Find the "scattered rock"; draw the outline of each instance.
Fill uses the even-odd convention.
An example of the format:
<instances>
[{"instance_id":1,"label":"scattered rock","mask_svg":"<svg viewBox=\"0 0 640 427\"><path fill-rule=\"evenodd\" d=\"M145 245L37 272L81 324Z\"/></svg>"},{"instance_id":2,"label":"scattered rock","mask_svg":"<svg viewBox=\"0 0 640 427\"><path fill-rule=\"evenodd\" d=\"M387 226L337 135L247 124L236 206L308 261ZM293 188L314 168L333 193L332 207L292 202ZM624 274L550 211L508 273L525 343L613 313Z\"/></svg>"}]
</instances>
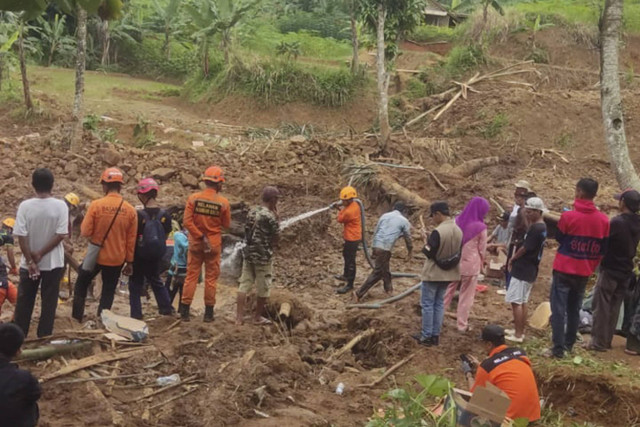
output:
<instances>
[{"instance_id":1,"label":"scattered rock","mask_svg":"<svg viewBox=\"0 0 640 427\"><path fill-rule=\"evenodd\" d=\"M306 142L306 137L303 135L295 135L290 138L290 142L295 143L302 143Z\"/></svg>"},{"instance_id":2,"label":"scattered rock","mask_svg":"<svg viewBox=\"0 0 640 427\"><path fill-rule=\"evenodd\" d=\"M194 188L198 188L199 181L197 178L192 175L186 173L182 173L181 176L181 182L183 186L186 186Z\"/></svg>"},{"instance_id":3,"label":"scattered rock","mask_svg":"<svg viewBox=\"0 0 640 427\"><path fill-rule=\"evenodd\" d=\"M110 149L106 149L102 154L102 159L104 163L111 167L113 166L117 166L121 161L122 160L122 156L117 151Z\"/></svg>"},{"instance_id":4,"label":"scattered rock","mask_svg":"<svg viewBox=\"0 0 640 427\"><path fill-rule=\"evenodd\" d=\"M170 179L171 177L175 176L177 172L176 170L171 168L162 167L160 168L155 169L151 172L151 176L155 179L157 179L162 181L166 181Z\"/></svg>"}]
</instances>

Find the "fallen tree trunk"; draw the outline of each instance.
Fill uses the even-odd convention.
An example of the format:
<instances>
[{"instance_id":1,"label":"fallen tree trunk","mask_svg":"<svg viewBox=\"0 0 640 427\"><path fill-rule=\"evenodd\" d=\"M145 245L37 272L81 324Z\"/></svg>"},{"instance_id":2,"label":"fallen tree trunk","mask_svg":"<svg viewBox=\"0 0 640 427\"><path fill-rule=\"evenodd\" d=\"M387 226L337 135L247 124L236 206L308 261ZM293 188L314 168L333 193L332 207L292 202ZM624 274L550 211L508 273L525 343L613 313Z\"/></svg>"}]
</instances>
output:
<instances>
[{"instance_id":1,"label":"fallen tree trunk","mask_svg":"<svg viewBox=\"0 0 640 427\"><path fill-rule=\"evenodd\" d=\"M286 302L285 302L281 304L279 312L279 316L288 317L290 316L291 310L291 304Z\"/></svg>"},{"instance_id":2,"label":"fallen tree trunk","mask_svg":"<svg viewBox=\"0 0 640 427\"><path fill-rule=\"evenodd\" d=\"M458 175L462 177L468 177L476 173L483 168L499 164L499 157L487 157L485 158L480 158L467 161L453 168L450 172L452 174Z\"/></svg>"},{"instance_id":3,"label":"fallen tree trunk","mask_svg":"<svg viewBox=\"0 0 640 427\"><path fill-rule=\"evenodd\" d=\"M344 354L349 351L362 340L369 337L375 333L375 329L370 328L361 333L352 339L343 347L337 351L330 357L329 361L335 360L340 358Z\"/></svg>"},{"instance_id":4,"label":"fallen tree trunk","mask_svg":"<svg viewBox=\"0 0 640 427\"><path fill-rule=\"evenodd\" d=\"M395 196L406 203L407 205L422 209L428 209L430 205L429 202L417 194L396 182L386 175L378 174L375 179L375 182L385 194Z\"/></svg>"},{"instance_id":5,"label":"fallen tree trunk","mask_svg":"<svg viewBox=\"0 0 640 427\"><path fill-rule=\"evenodd\" d=\"M85 350L90 349L93 344L91 341L83 341L74 343L55 345L48 345L32 349L24 349L16 359L18 361L43 360L58 355L63 355Z\"/></svg>"},{"instance_id":6,"label":"fallen tree trunk","mask_svg":"<svg viewBox=\"0 0 640 427\"><path fill-rule=\"evenodd\" d=\"M64 367L57 371L39 378L41 383L42 383L95 365L108 362L125 359L142 354L147 350L145 349L139 350L116 353L103 353L72 361L69 365Z\"/></svg>"}]
</instances>

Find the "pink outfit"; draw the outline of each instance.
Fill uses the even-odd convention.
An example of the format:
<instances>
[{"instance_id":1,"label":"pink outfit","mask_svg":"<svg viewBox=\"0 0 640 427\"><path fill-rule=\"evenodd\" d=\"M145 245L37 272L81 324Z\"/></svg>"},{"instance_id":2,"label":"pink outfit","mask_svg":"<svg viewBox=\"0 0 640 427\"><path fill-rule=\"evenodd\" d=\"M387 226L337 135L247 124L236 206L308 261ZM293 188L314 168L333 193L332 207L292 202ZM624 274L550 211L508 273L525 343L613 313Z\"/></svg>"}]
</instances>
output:
<instances>
[{"instance_id":1,"label":"pink outfit","mask_svg":"<svg viewBox=\"0 0 640 427\"><path fill-rule=\"evenodd\" d=\"M445 308L449 306L454 296L457 287L460 285L460 290L457 308L457 329L464 332L468 327L468 319L475 297L478 273L480 273L484 259L487 243L487 231L484 230L466 243L462 249L462 255L460 264L461 278L460 282L454 282L450 283L445 294L444 300Z\"/></svg>"}]
</instances>

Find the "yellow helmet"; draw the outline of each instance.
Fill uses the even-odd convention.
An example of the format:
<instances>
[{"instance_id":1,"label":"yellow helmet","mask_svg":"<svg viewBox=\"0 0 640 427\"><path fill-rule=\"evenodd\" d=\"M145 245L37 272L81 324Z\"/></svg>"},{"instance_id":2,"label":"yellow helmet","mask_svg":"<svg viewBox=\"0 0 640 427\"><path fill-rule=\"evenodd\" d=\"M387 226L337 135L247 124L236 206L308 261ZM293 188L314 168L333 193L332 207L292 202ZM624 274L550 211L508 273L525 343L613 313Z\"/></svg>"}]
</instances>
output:
<instances>
[{"instance_id":1,"label":"yellow helmet","mask_svg":"<svg viewBox=\"0 0 640 427\"><path fill-rule=\"evenodd\" d=\"M16 220L10 216L2 221L2 224L8 227L13 229L15 226L15 224Z\"/></svg>"},{"instance_id":2,"label":"yellow helmet","mask_svg":"<svg viewBox=\"0 0 640 427\"><path fill-rule=\"evenodd\" d=\"M349 200L355 198L357 198L357 193L355 188L351 186L347 186L342 189L340 193L340 199L343 200Z\"/></svg>"},{"instance_id":3,"label":"yellow helmet","mask_svg":"<svg viewBox=\"0 0 640 427\"><path fill-rule=\"evenodd\" d=\"M64 197L65 200L70 204L77 207L80 203L80 201L79 196L72 192L71 193L67 193Z\"/></svg>"}]
</instances>

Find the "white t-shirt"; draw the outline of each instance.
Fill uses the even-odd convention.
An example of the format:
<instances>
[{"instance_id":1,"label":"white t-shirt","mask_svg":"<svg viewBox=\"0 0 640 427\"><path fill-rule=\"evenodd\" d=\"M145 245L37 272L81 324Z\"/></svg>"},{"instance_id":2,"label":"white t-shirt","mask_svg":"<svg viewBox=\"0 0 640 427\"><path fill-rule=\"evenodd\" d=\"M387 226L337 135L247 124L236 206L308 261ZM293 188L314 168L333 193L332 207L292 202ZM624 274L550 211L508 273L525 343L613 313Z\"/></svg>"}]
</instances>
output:
<instances>
[{"instance_id":1,"label":"white t-shirt","mask_svg":"<svg viewBox=\"0 0 640 427\"><path fill-rule=\"evenodd\" d=\"M68 209L65 201L52 198L34 198L23 201L19 206L16 217L16 223L13 232L14 236L28 237L29 244L31 251L37 251L41 249L56 235L68 235ZM49 253L44 255L38 264L39 270L47 271L64 267L64 251L62 242ZM20 264L20 268L28 268L24 255Z\"/></svg>"}]
</instances>

